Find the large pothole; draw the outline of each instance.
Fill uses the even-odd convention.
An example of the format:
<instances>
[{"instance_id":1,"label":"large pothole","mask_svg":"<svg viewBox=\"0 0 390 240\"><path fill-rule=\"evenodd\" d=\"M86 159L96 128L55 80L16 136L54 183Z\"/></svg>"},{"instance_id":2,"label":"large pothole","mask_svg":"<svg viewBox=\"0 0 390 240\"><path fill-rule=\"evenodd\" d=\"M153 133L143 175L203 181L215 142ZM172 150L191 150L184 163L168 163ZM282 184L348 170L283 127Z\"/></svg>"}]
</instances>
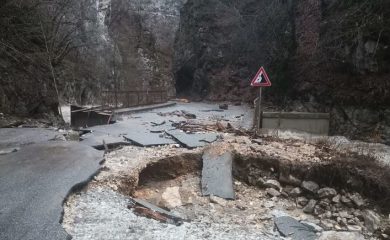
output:
<instances>
[{"instance_id":1,"label":"large pothole","mask_svg":"<svg viewBox=\"0 0 390 240\"><path fill-rule=\"evenodd\" d=\"M322 162L306 164L295 164L269 156L257 157L235 154L233 171L235 180L234 188L238 198L232 202L214 196L208 197L202 196L200 184L201 180L201 160L200 155L189 155L165 159L152 163L140 172L139 184L131 197L141 198L164 209L170 210L192 222L200 222L210 224L218 224L226 226L226 231L230 231L232 226L239 226L245 231L273 233L274 216L289 215L296 219L317 225L316 231L336 231L359 232L369 239L374 236L381 237L386 237L387 223L384 213L388 210L388 202L384 200L389 192L386 184L382 184L382 180L386 181L389 175L375 165L370 158L353 154L341 154L325 150L325 157L333 158L331 162L327 163Z\"/></svg>"},{"instance_id":2,"label":"large pothole","mask_svg":"<svg viewBox=\"0 0 390 240\"><path fill-rule=\"evenodd\" d=\"M318 237L324 232L335 231L351 234L353 240L362 233L367 239L387 238L388 205L386 200L389 195L386 167L381 169L373 159L348 153L340 153L324 147L302 143L264 141L260 144L236 139L229 143L235 151L233 170L236 200L229 201L213 196L203 197L200 184L201 180L202 158L200 151L183 153L177 150L169 148L169 154L164 154L167 149L159 149L156 154L150 149L135 148L108 159L109 164L106 176L94 183L85 191L70 198L65 211L65 228L77 239L126 239L130 238L145 239L203 239L207 238L220 239L280 239L281 235L274 228L276 218L286 214L297 220L314 224ZM143 199L189 221L179 226L167 224L134 214L134 209L128 209L130 198ZM113 170L113 169L131 169L131 173ZM134 157L129 159L123 158L123 154ZM151 160L146 160L152 152ZM134 163L139 163L137 168Z\"/></svg>"}]
</instances>

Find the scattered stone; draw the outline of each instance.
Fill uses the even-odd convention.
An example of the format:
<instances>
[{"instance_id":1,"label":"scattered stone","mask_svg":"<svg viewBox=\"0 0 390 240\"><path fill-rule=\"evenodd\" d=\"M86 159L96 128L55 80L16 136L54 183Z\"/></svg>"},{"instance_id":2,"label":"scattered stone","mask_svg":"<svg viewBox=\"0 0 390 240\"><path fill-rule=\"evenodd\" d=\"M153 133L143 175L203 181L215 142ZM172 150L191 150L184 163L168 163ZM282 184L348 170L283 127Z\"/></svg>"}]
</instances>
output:
<instances>
[{"instance_id":1,"label":"scattered stone","mask_svg":"<svg viewBox=\"0 0 390 240\"><path fill-rule=\"evenodd\" d=\"M305 206L306 206L309 201L307 198L303 197L298 197L296 201L298 205Z\"/></svg>"},{"instance_id":2,"label":"scattered stone","mask_svg":"<svg viewBox=\"0 0 390 240\"><path fill-rule=\"evenodd\" d=\"M265 187L265 181L262 177L248 176L248 183L253 186L264 187Z\"/></svg>"},{"instance_id":3,"label":"scattered stone","mask_svg":"<svg viewBox=\"0 0 390 240\"><path fill-rule=\"evenodd\" d=\"M236 208L242 211L246 210L247 208L247 207L240 205L236 205Z\"/></svg>"},{"instance_id":4,"label":"scattered stone","mask_svg":"<svg viewBox=\"0 0 390 240\"><path fill-rule=\"evenodd\" d=\"M335 189L331 188L330 188L326 187L328 188L323 188L319 190L317 191L319 192L317 192L320 198L332 198L336 196L337 195L337 191Z\"/></svg>"},{"instance_id":5,"label":"scattered stone","mask_svg":"<svg viewBox=\"0 0 390 240\"><path fill-rule=\"evenodd\" d=\"M219 108L223 110L228 110L229 106L228 108L228 104L222 104L218 106L220 107Z\"/></svg>"},{"instance_id":6,"label":"scattered stone","mask_svg":"<svg viewBox=\"0 0 390 240\"><path fill-rule=\"evenodd\" d=\"M317 239L317 236L313 227L300 223L300 222L293 218L288 216L283 216L275 219L275 225L280 234L284 237L288 237L289 239L296 240L312 240Z\"/></svg>"},{"instance_id":7,"label":"scattered stone","mask_svg":"<svg viewBox=\"0 0 390 240\"><path fill-rule=\"evenodd\" d=\"M261 139L252 139L252 143L255 143L260 145L263 144L263 140Z\"/></svg>"},{"instance_id":8,"label":"scattered stone","mask_svg":"<svg viewBox=\"0 0 390 240\"><path fill-rule=\"evenodd\" d=\"M334 225L332 221L330 220L321 220L320 225L326 230L330 230L334 228Z\"/></svg>"},{"instance_id":9,"label":"scattered stone","mask_svg":"<svg viewBox=\"0 0 390 240\"><path fill-rule=\"evenodd\" d=\"M290 197L289 196L287 192L283 191L281 191L281 195L286 198Z\"/></svg>"},{"instance_id":10,"label":"scattered stone","mask_svg":"<svg viewBox=\"0 0 390 240\"><path fill-rule=\"evenodd\" d=\"M273 216L267 215L263 215L259 217L259 220L263 221L267 221L273 218L271 217Z\"/></svg>"},{"instance_id":11,"label":"scattered stone","mask_svg":"<svg viewBox=\"0 0 390 240\"><path fill-rule=\"evenodd\" d=\"M266 190L267 194L273 197L278 197L282 194L280 192L272 188L267 188Z\"/></svg>"},{"instance_id":12,"label":"scattered stone","mask_svg":"<svg viewBox=\"0 0 390 240\"><path fill-rule=\"evenodd\" d=\"M292 189L289 194L289 195L293 197L297 197L301 195L302 193L302 192L301 188L297 187L293 189Z\"/></svg>"},{"instance_id":13,"label":"scattered stone","mask_svg":"<svg viewBox=\"0 0 390 240\"><path fill-rule=\"evenodd\" d=\"M362 232L362 228L361 226L353 225L348 225L347 227L348 231L355 232Z\"/></svg>"},{"instance_id":14,"label":"scattered stone","mask_svg":"<svg viewBox=\"0 0 390 240\"><path fill-rule=\"evenodd\" d=\"M69 130L65 136L66 140L69 141L80 141L80 134L79 132L70 130L70 132Z\"/></svg>"},{"instance_id":15,"label":"scattered stone","mask_svg":"<svg viewBox=\"0 0 390 240\"><path fill-rule=\"evenodd\" d=\"M327 218L331 218L332 216L332 215L331 211L326 211L324 216Z\"/></svg>"},{"instance_id":16,"label":"scattered stone","mask_svg":"<svg viewBox=\"0 0 390 240\"><path fill-rule=\"evenodd\" d=\"M182 109L182 113L183 113L185 118L190 119L195 119L198 117L196 115L183 110Z\"/></svg>"},{"instance_id":17,"label":"scattered stone","mask_svg":"<svg viewBox=\"0 0 390 240\"><path fill-rule=\"evenodd\" d=\"M366 210L363 215L364 218L364 222L367 229L372 232L376 231L379 227L381 222L381 220L380 216L373 211L371 210Z\"/></svg>"},{"instance_id":18,"label":"scattered stone","mask_svg":"<svg viewBox=\"0 0 390 240\"><path fill-rule=\"evenodd\" d=\"M340 199L342 203L346 204L347 206L351 206L352 204L351 200L347 197L343 195L342 197L341 195L341 199Z\"/></svg>"},{"instance_id":19,"label":"scattered stone","mask_svg":"<svg viewBox=\"0 0 390 240\"><path fill-rule=\"evenodd\" d=\"M363 240L365 239L364 236L359 233L355 232L343 232L329 231L325 231L327 232L323 232L319 238L319 240Z\"/></svg>"},{"instance_id":20,"label":"scattered stone","mask_svg":"<svg viewBox=\"0 0 390 240\"><path fill-rule=\"evenodd\" d=\"M339 231L343 230L341 226L337 224L334 226L335 230Z\"/></svg>"},{"instance_id":21,"label":"scattered stone","mask_svg":"<svg viewBox=\"0 0 390 240\"><path fill-rule=\"evenodd\" d=\"M311 222L303 221L301 221L301 223L308 226L312 228L314 232L322 232L323 230L323 228L319 226L318 225Z\"/></svg>"},{"instance_id":22,"label":"scattered stone","mask_svg":"<svg viewBox=\"0 0 390 240\"><path fill-rule=\"evenodd\" d=\"M353 215L361 221L364 221L363 213L359 210L355 210L353 213Z\"/></svg>"},{"instance_id":23,"label":"scattered stone","mask_svg":"<svg viewBox=\"0 0 390 240\"><path fill-rule=\"evenodd\" d=\"M337 195L336 196L332 198L332 202L337 203L339 203L341 198L341 194L340 196L339 194Z\"/></svg>"},{"instance_id":24,"label":"scattered stone","mask_svg":"<svg viewBox=\"0 0 390 240\"><path fill-rule=\"evenodd\" d=\"M317 201L313 199L311 199L308 203L303 209L303 212L308 213L313 213L314 211L314 209L317 203Z\"/></svg>"},{"instance_id":25,"label":"scattered stone","mask_svg":"<svg viewBox=\"0 0 390 240\"><path fill-rule=\"evenodd\" d=\"M319 187L320 186L316 183L312 181L303 181L301 185L301 186L303 189L308 191L312 193L316 193L318 191Z\"/></svg>"},{"instance_id":26,"label":"scattered stone","mask_svg":"<svg viewBox=\"0 0 390 240\"><path fill-rule=\"evenodd\" d=\"M227 204L226 200L216 196L212 195L211 194L209 198L211 203L214 203L224 207L225 205L226 207L226 202Z\"/></svg>"},{"instance_id":27,"label":"scattered stone","mask_svg":"<svg viewBox=\"0 0 390 240\"><path fill-rule=\"evenodd\" d=\"M265 202L263 206L264 206L264 207L269 209L274 207L275 206L273 202L272 201L269 201Z\"/></svg>"},{"instance_id":28,"label":"scattered stone","mask_svg":"<svg viewBox=\"0 0 390 240\"><path fill-rule=\"evenodd\" d=\"M169 187L162 193L160 202L159 203L160 206L170 209L178 207L183 205L181 199L180 190L179 192L179 187Z\"/></svg>"},{"instance_id":29,"label":"scattered stone","mask_svg":"<svg viewBox=\"0 0 390 240\"><path fill-rule=\"evenodd\" d=\"M320 206L324 208L330 208L330 203L329 199L322 199L319 203Z\"/></svg>"},{"instance_id":30,"label":"scattered stone","mask_svg":"<svg viewBox=\"0 0 390 240\"><path fill-rule=\"evenodd\" d=\"M365 202L361 195L358 193L354 193L356 194L351 195L350 198L355 205L359 208L362 208L360 207L364 206Z\"/></svg>"},{"instance_id":31,"label":"scattered stone","mask_svg":"<svg viewBox=\"0 0 390 240\"><path fill-rule=\"evenodd\" d=\"M301 186L302 181L299 179L295 177L290 174L287 175L287 176L284 174L280 174L279 181L285 184L286 184L298 187Z\"/></svg>"},{"instance_id":32,"label":"scattered stone","mask_svg":"<svg viewBox=\"0 0 390 240\"><path fill-rule=\"evenodd\" d=\"M279 182L276 180L274 180L270 179L272 180L267 180L264 185L265 185L265 187L271 188L275 189L279 191L281 190L281 186Z\"/></svg>"}]
</instances>

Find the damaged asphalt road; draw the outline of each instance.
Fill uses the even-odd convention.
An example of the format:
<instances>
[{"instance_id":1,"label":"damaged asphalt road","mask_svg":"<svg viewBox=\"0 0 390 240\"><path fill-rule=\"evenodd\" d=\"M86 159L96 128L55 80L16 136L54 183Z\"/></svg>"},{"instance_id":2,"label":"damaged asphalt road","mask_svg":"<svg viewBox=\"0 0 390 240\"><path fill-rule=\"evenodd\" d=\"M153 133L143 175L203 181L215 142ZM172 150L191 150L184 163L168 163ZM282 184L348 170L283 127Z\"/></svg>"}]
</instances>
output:
<instances>
[{"instance_id":1,"label":"damaged asphalt road","mask_svg":"<svg viewBox=\"0 0 390 240\"><path fill-rule=\"evenodd\" d=\"M214 125L218 122L228 123L239 128L250 129L252 125L253 114L250 110L248 106L232 106L227 110L220 110L214 112L218 106L213 104L199 103L179 103L179 104L161 109L128 115L123 115L117 123L109 125L96 126L85 129L91 133L83 135L81 143L101 149L103 140L108 145L124 145L133 144L138 146L147 147L166 145L177 144L190 149L199 147L203 147L213 142L217 141L219 134L215 131L211 132L203 129L190 128L190 131L177 127L184 123L194 126L198 124L205 125Z\"/></svg>"},{"instance_id":2,"label":"damaged asphalt road","mask_svg":"<svg viewBox=\"0 0 390 240\"><path fill-rule=\"evenodd\" d=\"M63 209L62 204L70 192L82 183L86 182L99 170L101 162L103 158L103 153L92 148L75 142L49 142L49 143L29 145L14 153L0 156L0 239L5 240L24 239L57 240L70 238L61 225L61 221Z\"/></svg>"}]
</instances>

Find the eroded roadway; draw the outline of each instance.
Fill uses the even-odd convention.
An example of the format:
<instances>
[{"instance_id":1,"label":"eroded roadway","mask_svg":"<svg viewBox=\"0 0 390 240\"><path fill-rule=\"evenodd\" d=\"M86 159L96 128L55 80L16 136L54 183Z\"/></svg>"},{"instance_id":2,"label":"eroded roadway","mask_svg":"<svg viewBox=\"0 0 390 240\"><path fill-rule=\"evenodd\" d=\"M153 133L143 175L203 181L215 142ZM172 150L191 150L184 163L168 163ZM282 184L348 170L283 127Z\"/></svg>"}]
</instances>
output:
<instances>
[{"instance_id":1,"label":"eroded roadway","mask_svg":"<svg viewBox=\"0 0 390 240\"><path fill-rule=\"evenodd\" d=\"M0 156L0 239L5 240L25 239L53 240L70 239L70 237L65 231L60 223L63 210L62 204L71 190L85 182L96 173L103 158L103 153L92 148L75 142L52 142L34 144L22 147L18 152Z\"/></svg>"}]
</instances>

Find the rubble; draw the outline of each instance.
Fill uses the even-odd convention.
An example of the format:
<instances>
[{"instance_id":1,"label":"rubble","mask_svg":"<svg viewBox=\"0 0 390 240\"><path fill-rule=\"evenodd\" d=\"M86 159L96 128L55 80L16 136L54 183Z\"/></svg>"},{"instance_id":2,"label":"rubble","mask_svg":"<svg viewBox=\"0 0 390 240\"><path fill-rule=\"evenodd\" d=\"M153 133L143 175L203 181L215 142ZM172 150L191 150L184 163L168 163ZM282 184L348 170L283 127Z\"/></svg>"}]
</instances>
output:
<instances>
[{"instance_id":1,"label":"rubble","mask_svg":"<svg viewBox=\"0 0 390 240\"><path fill-rule=\"evenodd\" d=\"M324 167L338 161L336 153L328 149L324 150L319 146L300 141L281 140L274 137L251 136L249 132L242 131L220 116L210 119L206 122L199 121L204 111L200 110L196 121L192 119L186 120L182 111L176 112L180 117L174 117L162 125L160 119L154 121L156 126L147 130L161 130L160 133L172 131L172 127L184 134L191 135L202 133L210 133L220 135L219 144L212 144L216 157L210 155L203 167L220 162L218 161L228 149L232 159L228 178L220 176L225 175L226 165L221 169L210 171L208 175L220 178L212 189L220 192L225 184L229 185L229 194L234 193L235 201L228 201L220 194L214 191L207 195L202 192L214 186L203 182L204 173L200 174L195 171L183 176L169 173L159 177L155 176L152 181L145 183L145 175L141 176L142 181L137 182L140 169L144 169L148 162L161 160L184 151L202 153L204 149L200 148L189 150L172 145L147 148L126 147L122 150L109 154L106 166L111 170L102 172L98 177L95 184L113 189L125 195L140 197L157 206L169 209L173 212L183 214L193 221L189 224L184 223L180 231L193 233L200 239L205 237L196 233L206 230L202 226L207 226L217 232L228 232L226 239L231 239L235 233L241 233L238 238L251 238L256 231L256 237L263 236L258 232L267 233L274 226L271 211L275 210L286 213L297 220L302 220L299 224L310 225L318 237L322 231L345 231L361 233L368 236L372 233L364 225L364 210L373 208L369 199L365 199L345 184L343 189L342 182L337 182L332 186L326 186L331 181L322 175L328 181L321 181L321 177L312 175ZM155 234L155 228L164 232L165 225L150 227L136 225ZM183 167L184 161L169 167ZM168 232L165 236L174 236L175 232ZM205 110L218 115L220 111ZM89 190L81 196L88 197ZM169 200L162 202L163 196ZM379 224L376 232L381 229ZM206 141L203 146L209 145ZM216 239L225 239L218 236ZM189 112L195 112L189 108ZM309 172L316 167L315 171ZM317 182L308 181L313 179Z\"/></svg>"}]
</instances>

